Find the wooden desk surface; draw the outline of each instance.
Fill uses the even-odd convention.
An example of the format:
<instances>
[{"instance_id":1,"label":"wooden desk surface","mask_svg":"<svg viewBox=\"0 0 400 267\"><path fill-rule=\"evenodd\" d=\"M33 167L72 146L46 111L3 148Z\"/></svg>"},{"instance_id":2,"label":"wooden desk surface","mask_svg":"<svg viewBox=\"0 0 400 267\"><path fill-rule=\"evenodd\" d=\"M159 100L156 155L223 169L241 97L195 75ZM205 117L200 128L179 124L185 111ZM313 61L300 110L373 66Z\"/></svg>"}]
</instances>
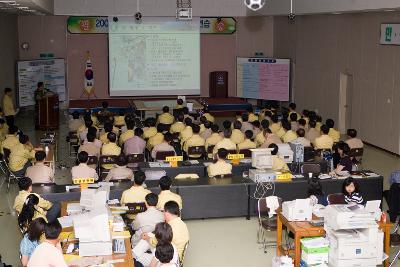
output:
<instances>
[{"instance_id":1,"label":"wooden desk surface","mask_svg":"<svg viewBox=\"0 0 400 267\"><path fill-rule=\"evenodd\" d=\"M125 241L126 254L119 254L113 253L112 255L108 256L98 256L102 258L104 263L108 261L119 260L124 260L124 262L118 263L114 263L112 264L116 267L134 267L133 255L132 254L131 243L130 238L126 238ZM67 207L68 203L74 203L72 202L61 202L61 216L67 216ZM73 231L72 227L67 227L69 228L64 228L63 231ZM77 241L76 239L75 242ZM90 258L92 257L87 257Z\"/></svg>"}]
</instances>

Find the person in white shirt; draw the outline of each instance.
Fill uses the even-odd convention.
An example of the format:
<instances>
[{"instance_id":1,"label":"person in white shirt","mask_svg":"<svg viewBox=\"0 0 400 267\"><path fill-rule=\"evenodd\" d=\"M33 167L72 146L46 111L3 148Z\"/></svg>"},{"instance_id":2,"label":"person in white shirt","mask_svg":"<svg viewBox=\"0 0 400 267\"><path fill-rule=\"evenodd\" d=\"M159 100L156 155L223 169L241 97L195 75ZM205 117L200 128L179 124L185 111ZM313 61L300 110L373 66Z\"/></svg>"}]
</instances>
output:
<instances>
[{"instance_id":1,"label":"person in white shirt","mask_svg":"<svg viewBox=\"0 0 400 267\"><path fill-rule=\"evenodd\" d=\"M92 168L87 165L88 157L89 157L87 152L83 151L82 150L79 154L78 152L78 157L79 165L77 166L72 167L71 172L72 175L72 179L77 178L93 178L98 181L98 175L95 169Z\"/></svg>"},{"instance_id":2,"label":"person in white shirt","mask_svg":"<svg viewBox=\"0 0 400 267\"><path fill-rule=\"evenodd\" d=\"M131 180L133 177L133 171L129 168L127 166L127 160L125 156L123 155L119 155L116 161L116 167L110 170L106 178L106 182L108 182L114 180Z\"/></svg>"},{"instance_id":3,"label":"person in white shirt","mask_svg":"<svg viewBox=\"0 0 400 267\"><path fill-rule=\"evenodd\" d=\"M297 142L301 143L304 147L310 147L311 145L310 141L304 137L305 135L305 130L302 128L298 128L296 132L298 136L295 140L291 141L293 142Z\"/></svg>"},{"instance_id":4,"label":"person in white shirt","mask_svg":"<svg viewBox=\"0 0 400 267\"><path fill-rule=\"evenodd\" d=\"M33 184L42 183L53 183L54 181L54 173L53 169L49 167L44 164L44 161L46 157L46 153L43 151L36 151L35 156L36 162L34 166L31 166L27 168L25 176L31 178Z\"/></svg>"},{"instance_id":5,"label":"person in white shirt","mask_svg":"<svg viewBox=\"0 0 400 267\"><path fill-rule=\"evenodd\" d=\"M350 149L361 148L363 148L363 143L361 139L357 138L357 131L354 129L348 129L347 132L348 139L345 142L349 145Z\"/></svg>"},{"instance_id":6,"label":"person in white shirt","mask_svg":"<svg viewBox=\"0 0 400 267\"><path fill-rule=\"evenodd\" d=\"M32 255L29 260L27 267L66 267L68 266L65 261L62 252L59 236L62 230L62 227L57 219L55 221L46 225L44 231L46 239L35 249Z\"/></svg>"},{"instance_id":7,"label":"person in white shirt","mask_svg":"<svg viewBox=\"0 0 400 267\"><path fill-rule=\"evenodd\" d=\"M154 159L156 159L157 152L162 152L171 151L175 153L176 155L174 147L170 145L170 141L171 142L173 137L172 136L170 133L166 133L162 142L162 143L155 145L151 152L151 157Z\"/></svg>"},{"instance_id":8,"label":"person in white shirt","mask_svg":"<svg viewBox=\"0 0 400 267\"><path fill-rule=\"evenodd\" d=\"M153 193L148 193L145 198L145 202L147 210L144 212L137 214L135 219L132 225L135 233L132 237L131 242L133 247L140 241L142 233L146 233L153 232L157 223L164 222L164 217L162 212L156 208L158 201L158 196Z\"/></svg>"}]
</instances>

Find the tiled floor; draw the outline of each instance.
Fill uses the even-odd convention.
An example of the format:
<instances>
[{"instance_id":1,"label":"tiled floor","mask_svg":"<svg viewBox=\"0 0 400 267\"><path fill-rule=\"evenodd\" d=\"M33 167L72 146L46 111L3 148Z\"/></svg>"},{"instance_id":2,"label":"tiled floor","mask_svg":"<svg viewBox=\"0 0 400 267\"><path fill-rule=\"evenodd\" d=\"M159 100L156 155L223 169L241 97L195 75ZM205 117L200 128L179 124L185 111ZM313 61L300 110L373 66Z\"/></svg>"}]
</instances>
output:
<instances>
[{"instance_id":1,"label":"tiled floor","mask_svg":"<svg viewBox=\"0 0 400 267\"><path fill-rule=\"evenodd\" d=\"M250 267L267 266L271 266L271 259L275 254L275 248L269 248L268 253L264 253L260 245L256 243L257 223L256 217L248 221L243 218L229 218L225 219L191 220L187 222L191 236L189 248L185 262L185 266L190 267L214 267L227 266L234 267L245 266ZM15 266L20 266L19 257L19 244L21 236L17 226L15 214L12 211L12 207L15 196L17 192L17 186L13 184L9 193L6 192L6 186L3 184L0 189L0 253L3 257L4 261ZM364 167L375 171L384 175L385 179L385 187L388 187L387 178L390 173L394 170L400 168L400 163L399 158L383 151L369 146L365 147L364 163ZM61 126L59 132L59 144L58 163L63 163L70 167L75 162L68 157L68 148L65 141L65 137L67 133L67 129L65 124L66 118L62 114ZM17 125L26 133L30 136L33 142L39 138L40 133L34 131L32 114L29 110L20 114L17 119ZM56 183L61 184L68 183L70 179L69 169L65 170L56 169ZM272 242L275 238L275 233L271 232L268 236ZM0 185L2 184L3 178L1 176ZM398 250L393 248L392 253Z\"/></svg>"}]
</instances>

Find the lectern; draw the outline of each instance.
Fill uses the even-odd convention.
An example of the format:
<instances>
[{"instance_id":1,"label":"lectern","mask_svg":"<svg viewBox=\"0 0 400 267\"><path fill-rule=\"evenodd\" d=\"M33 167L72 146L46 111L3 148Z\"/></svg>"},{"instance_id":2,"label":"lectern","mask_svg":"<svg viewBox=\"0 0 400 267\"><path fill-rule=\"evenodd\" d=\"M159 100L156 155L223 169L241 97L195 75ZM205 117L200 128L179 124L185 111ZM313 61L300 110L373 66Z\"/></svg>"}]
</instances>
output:
<instances>
[{"instance_id":1,"label":"lectern","mask_svg":"<svg viewBox=\"0 0 400 267\"><path fill-rule=\"evenodd\" d=\"M45 131L58 129L59 125L59 99L57 94L51 93L47 93L46 96L41 98L36 101L35 110L35 127L37 130L41 130Z\"/></svg>"}]
</instances>

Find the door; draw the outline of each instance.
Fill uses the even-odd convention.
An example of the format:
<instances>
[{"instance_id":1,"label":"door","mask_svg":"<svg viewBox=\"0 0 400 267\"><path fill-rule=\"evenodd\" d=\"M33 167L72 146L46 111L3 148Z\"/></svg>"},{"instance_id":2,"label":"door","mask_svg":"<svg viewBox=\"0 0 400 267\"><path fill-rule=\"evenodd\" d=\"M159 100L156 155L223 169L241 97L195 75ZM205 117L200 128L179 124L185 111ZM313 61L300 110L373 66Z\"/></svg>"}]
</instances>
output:
<instances>
[{"instance_id":1,"label":"door","mask_svg":"<svg viewBox=\"0 0 400 267\"><path fill-rule=\"evenodd\" d=\"M353 80L353 76L352 74L344 73L340 73L340 78L339 101L339 120L338 124L339 130L342 134L345 134L347 129L351 127L351 102L352 92Z\"/></svg>"}]
</instances>

